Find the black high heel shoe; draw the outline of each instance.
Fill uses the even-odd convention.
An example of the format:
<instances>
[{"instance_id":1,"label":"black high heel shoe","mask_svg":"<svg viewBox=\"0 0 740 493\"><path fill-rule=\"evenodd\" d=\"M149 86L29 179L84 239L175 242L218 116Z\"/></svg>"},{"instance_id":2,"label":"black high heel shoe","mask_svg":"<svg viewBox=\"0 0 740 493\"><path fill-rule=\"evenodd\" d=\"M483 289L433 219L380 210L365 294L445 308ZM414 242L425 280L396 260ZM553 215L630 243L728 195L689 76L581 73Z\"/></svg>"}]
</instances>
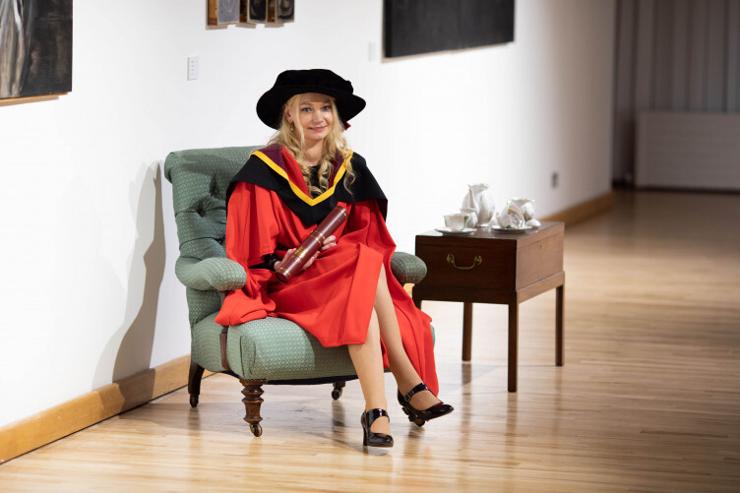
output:
<instances>
[{"instance_id":1,"label":"black high heel shoe","mask_svg":"<svg viewBox=\"0 0 740 493\"><path fill-rule=\"evenodd\" d=\"M392 447L394 442L392 436L387 434L371 432L370 428L375 420L382 416L389 417L386 410L379 408L373 408L362 413L361 422L363 429L363 446L380 447Z\"/></svg>"},{"instance_id":2,"label":"black high heel shoe","mask_svg":"<svg viewBox=\"0 0 740 493\"><path fill-rule=\"evenodd\" d=\"M409 421L413 422L420 427L424 425L426 421L448 414L454 410L453 406L441 402L423 410L419 410L413 407L410 403L412 397L419 392L424 391L429 391L428 387L423 382L414 387L403 396L398 390L397 397L399 402L404 412L408 416Z\"/></svg>"}]
</instances>

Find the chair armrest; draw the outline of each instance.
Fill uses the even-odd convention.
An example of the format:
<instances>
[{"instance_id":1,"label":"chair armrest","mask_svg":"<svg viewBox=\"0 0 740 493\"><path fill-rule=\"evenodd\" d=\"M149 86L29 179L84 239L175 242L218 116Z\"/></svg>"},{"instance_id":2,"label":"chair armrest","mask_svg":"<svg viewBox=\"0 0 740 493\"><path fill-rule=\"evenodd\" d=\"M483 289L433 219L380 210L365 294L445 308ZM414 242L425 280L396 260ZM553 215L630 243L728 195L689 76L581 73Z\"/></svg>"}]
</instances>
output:
<instances>
[{"instance_id":1,"label":"chair armrest","mask_svg":"<svg viewBox=\"0 0 740 493\"><path fill-rule=\"evenodd\" d=\"M179 257L176 262L175 269L176 276L185 286L199 290L209 290L226 291L243 287L246 281L246 273L241 265L225 257L213 257L201 260L188 257ZM391 258L391 271L401 284L412 283L418 283L425 277L427 270L425 263L419 258L411 254L396 251Z\"/></svg>"},{"instance_id":2,"label":"chair armrest","mask_svg":"<svg viewBox=\"0 0 740 493\"><path fill-rule=\"evenodd\" d=\"M227 291L243 287L246 281L246 272L242 266L230 259L223 257L213 257L201 260L189 257L179 257L176 262L175 271L177 278L187 287L203 291L211 290L222 291Z\"/></svg>"},{"instance_id":3,"label":"chair armrest","mask_svg":"<svg viewBox=\"0 0 740 493\"><path fill-rule=\"evenodd\" d=\"M391 266L392 272L401 284L411 283L415 284L421 282L426 275L427 271L426 264L419 258L414 255L402 252L395 252L391 259Z\"/></svg>"}]
</instances>

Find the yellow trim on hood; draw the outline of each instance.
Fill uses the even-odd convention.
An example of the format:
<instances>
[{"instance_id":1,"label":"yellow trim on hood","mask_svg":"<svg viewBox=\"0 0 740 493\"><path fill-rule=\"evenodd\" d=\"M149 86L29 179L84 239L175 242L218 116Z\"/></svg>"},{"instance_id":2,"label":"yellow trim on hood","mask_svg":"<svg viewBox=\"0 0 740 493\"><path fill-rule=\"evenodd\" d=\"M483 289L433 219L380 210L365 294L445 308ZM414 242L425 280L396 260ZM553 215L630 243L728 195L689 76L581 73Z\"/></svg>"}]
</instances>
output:
<instances>
[{"instance_id":1,"label":"yellow trim on hood","mask_svg":"<svg viewBox=\"0 0 740 493\"><path fill-rule=\"evenodd\" d=\"M352 151L347 157L336 172L332 185L327 190L317 197L313 198L309 196L297 185L290 180L286 171L269 157L261 151L255 151L250 154L257 157L270 167L287 181L291 189L296 196L309 205L313 206L324 201L333 194L338 183L346 171L346 165L352 157Z\"/></svg>"}]
</instances>

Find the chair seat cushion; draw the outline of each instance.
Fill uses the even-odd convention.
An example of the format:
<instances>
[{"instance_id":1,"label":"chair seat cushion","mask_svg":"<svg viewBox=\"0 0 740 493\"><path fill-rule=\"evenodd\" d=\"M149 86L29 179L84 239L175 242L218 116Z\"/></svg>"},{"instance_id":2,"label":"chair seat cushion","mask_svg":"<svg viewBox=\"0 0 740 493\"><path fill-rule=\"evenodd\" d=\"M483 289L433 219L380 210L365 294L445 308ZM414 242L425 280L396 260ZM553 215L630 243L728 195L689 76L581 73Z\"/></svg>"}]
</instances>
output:
<instances>
[{"instance_id":1,"label":"chair seat cushion","mask_svg":"<svg viewBox=\"0 0 740 493\"><path fill-rule=\"evenodd\" d=\"M227 357L232 371L244 379L273 381L288 380L309 380L356 375L346 347L325 348L312 336L296 324L288 320L273 317L269 317L228 328ZM194 361L210 371L222 371L219 339L222 327L214 322L215 313L197 323L193 328L193 342L192 357Z\"/></svg>"},{"instance_id":2,"label":"chair seat cushion","mask_svg":"<svg viewBox=\"0 0 740 493\"><path fill-rule=\"evenodd\" d=\"M284 380L313 379L337 376L356 375L346 347L323 348L315 338L292 321L273 317L268 317L229 328L227 354L232 371L247 379Z\"/></svg>"}]
</instances>

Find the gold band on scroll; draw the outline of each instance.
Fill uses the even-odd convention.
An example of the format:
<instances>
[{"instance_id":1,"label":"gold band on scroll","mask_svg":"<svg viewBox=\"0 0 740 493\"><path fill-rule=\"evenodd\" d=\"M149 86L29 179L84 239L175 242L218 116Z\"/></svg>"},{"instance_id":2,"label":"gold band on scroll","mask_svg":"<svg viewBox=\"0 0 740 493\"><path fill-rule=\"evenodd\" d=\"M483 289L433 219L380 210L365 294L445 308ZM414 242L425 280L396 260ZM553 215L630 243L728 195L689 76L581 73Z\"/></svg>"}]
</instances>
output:
<instances>
[{"instance_id":1,"label":"gold band on scroll","mask_svg":"<svg viewBox=\"0 0 740 493\"><path fill-rule=\"evenodd\" d=\"M293 256L294 256L299 259L300 259L306 256L306 249L301 245L293 252Z\"/></svg>"}]
</instances>

